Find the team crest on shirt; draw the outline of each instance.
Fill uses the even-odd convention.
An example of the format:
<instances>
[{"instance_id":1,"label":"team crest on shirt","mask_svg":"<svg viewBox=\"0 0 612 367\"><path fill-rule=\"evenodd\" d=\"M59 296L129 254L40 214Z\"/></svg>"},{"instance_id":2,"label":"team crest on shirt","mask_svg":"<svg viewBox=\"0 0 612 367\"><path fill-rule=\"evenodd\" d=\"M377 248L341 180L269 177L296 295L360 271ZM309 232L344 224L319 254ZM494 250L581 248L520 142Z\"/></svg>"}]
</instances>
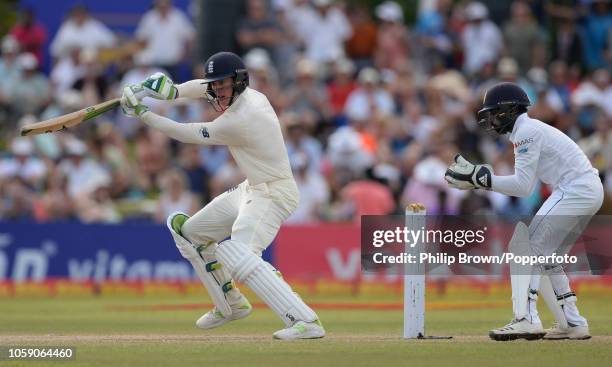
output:
<instances>
[{"instance_id":1,"label":"team crest on shirt","mask_svg":"<svg viewBox=\"0 0 612 367\"><path fill-rule=\"evenodd\" d=\"M201 130L201 135L205 138L210 138L210 135L206 127L203 127Z\"/></svg>"}]
</instances>

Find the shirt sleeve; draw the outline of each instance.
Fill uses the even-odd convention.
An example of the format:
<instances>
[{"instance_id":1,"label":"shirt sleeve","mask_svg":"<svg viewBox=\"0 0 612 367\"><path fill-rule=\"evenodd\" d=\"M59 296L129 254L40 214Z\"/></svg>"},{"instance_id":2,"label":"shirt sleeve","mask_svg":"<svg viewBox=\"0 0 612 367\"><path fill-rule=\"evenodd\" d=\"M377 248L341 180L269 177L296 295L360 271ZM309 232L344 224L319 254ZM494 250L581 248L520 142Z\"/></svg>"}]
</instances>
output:
<instances>
[{"instance_id":1,"label":"shirt sleeve","mask_svg":"<svg viewBox=\"0 0 612 367\"><path fill-rule=\"evenodd\" d=\"M206 90L207 86L202 79L195 79L176 85L178 92L178 98L189 98L191 99L204 98L206 94Z\"/></svg>"},{"instance_id":2,"label":"shirt sleeve","mask_svg":"<svg viewBox=\"0 0 612 367\"><path fill-rule=\"evenodd\" d=\"M499 176L493 175L492 180L492 190L507 195L521 197L529 196L534 189L537 179L536 172L539 160L542 144L542 136L538 131L532 130L528 130L524 132L517 131L516 138L514 143L515 167L515 171L514 175L508 176Z\"/></svg>"},{"instance_id":3,"label":"shirt sleeve","mask_svg":"<svg viewBox=\"0 0 612 367\"><path fill-rule=\"evenodd\" d=\"M211 145L216 145L239 146L246 145L248 133L248 126L236 113L226 112L211 122L187 123L180 123L149 111L141 115L141 120L148 125L161 131L170 137L184 143Z\"/></svg>"}]
</instances>

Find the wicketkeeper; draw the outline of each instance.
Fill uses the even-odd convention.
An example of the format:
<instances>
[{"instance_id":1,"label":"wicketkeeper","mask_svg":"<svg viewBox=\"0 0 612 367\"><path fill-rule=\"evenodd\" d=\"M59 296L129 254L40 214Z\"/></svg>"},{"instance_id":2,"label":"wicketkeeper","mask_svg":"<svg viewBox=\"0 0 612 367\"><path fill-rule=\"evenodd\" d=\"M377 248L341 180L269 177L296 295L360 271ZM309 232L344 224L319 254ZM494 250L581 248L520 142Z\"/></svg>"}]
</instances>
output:
<instances>
[{"instance_id":1,"label":"wicketkeeper","mask_svg":"<svg viewBox=\"0 0 612 367\"><path fill-rule=\"evenodd\" d=\"M121 103L124 114L137 117L147 124L184 143L226 145L237 164L247 178L244 182L220 195L191 217L183 213L174 213L167 218L167 225L182 256L189 260L211 297L215 307L195 322L199 328L210 329L247 316L253 311L250 303L235 285L234 279L248 285L284 322L287 327L272 334L276 339L299 339L320 338L326 335L317 315L290 287L272 265L260 258L263 250L272 242L282 223L296 208L300 196L292 174L285 145L276 113L265 96L249 87L249 76L242 60L231 52L220 52L206 60L204 78L176 85L165 75L158 73L141 83L124 88ZM140 98L144 95L158 99L170 100L178 98L206 98L221 115L212 122L192 123L179 123L151 112Z\"/></svg>"},{"instance_id":2,"label":"wicketkeeper","mask_svg":"<svg viewBox=\"0 0 612 367\"><path fill-rule=\"evenodd\" d=\"M450 186L459 189L486 189L512 196L523 197L530 195L538 179L553 188L552 193L539 210L527 229L523 223L518 224L510 245L510 250L521 254L548 255L567 251L595 213L600 209L603 199L603 186L596 170L582 151L570 138L556 128L528 116L527 111L530 102L525 92L517 85L510 83L502 83L492 87L486 92L482 108L478 113L478 124L487 130L509 135L514 147L515 163L515 174L508 176L497 176L489 165L473 164L460 155L456 155L455 162L447 170L445 177ZM590 339L587 321L579 312L576 304L577 300L561 264L544 264L521 270L519 275L511 270L512 291L514 319L506 326L490 331L490 337L495 340L530 339ZM557 321L551 329L544 330L536 308L538 292L542 295L551 309Z\"/></svg>"}]
</instances>

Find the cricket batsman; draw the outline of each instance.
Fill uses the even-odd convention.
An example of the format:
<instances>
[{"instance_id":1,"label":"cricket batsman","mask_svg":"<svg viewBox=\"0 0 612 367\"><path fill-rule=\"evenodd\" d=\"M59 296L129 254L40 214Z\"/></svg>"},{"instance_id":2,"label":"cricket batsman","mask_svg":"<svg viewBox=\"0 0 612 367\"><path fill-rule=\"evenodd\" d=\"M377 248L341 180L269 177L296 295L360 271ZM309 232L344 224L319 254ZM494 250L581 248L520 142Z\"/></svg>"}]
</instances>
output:
<instances>
[{"instance_id":1,"label":"cricket batsman","mask_svg":"<svg viewBox=\"0 0 612 367\"><path fill-rule=\"evenodd\" d=\"M273 338L287 340L321 338L326 334L317 315L289 286L274 267L261 258L262 253L275 237L281 225L295 209L299 200L298 190L292 174L278 118L265 95L249 87L249 76L241 57L229 52L220 52L206 60L204 78L176 85L165 74L157 73L141 83L124 88L121 103L124 113L138 118L146 124L183 143L226 145L241 171L247 176L245 181L220 195L191 217L183 213L174 213L167 218L167 225L181 254L190 262L211 297L215 307L196 321L197 327L204 329L216 328L228 322L247 317L253 308L235 285L234 279L246 285L264 301L285 323L285 328L274 333ZM180 123L151 112L142 100L144 96L166 100L181 98L205 98L221 115L211 122Z\"/></svg>"},{"instance_id":2,"label":"cricket batsman","mask_svg":"<svg viewBox=\"0 0 612 367\"><path fill-rule=\"evenodd\" d=\"M487 130L502 134L510 134L509 139L514 145L515 173L509 176L496 176L490 165L473 164L460 155L455 156L455 162L446 170L445 179L451 187L461 189L486 189L512 196L523 197L530 195L538 179L553 188L552 193L538 211L528 228L519 221L509 247L522 253L529 253L538 256L568 251L593 215L600 209L603 201L603 186L596 170L582 151L572 140L558 129L528 116L527 111L530 102L525 92L514 83L501 83L492 87L486 92L482 108L478 112L478 124ZM489 335L493 340L533 339L590 339L587 321L580 313L576 305L577 299L561 264L535 264L521 275L513 273L511 264L511 278L514 319L506 326L490 331ZM536 307L538 293L542 295L555 317L556 322L551 329L544 330Z\"/></svg>"}]
</instances>

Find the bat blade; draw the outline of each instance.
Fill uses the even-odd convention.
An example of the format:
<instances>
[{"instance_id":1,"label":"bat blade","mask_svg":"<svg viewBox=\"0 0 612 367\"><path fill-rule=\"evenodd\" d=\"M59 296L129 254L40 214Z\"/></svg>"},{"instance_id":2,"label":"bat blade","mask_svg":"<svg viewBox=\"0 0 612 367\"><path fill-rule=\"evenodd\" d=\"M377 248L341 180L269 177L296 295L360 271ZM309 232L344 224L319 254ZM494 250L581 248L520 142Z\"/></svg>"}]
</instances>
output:
<instances>
[{"instance_id":1,"label":"bat blade","mask_svg":"<svg viewBox=\"0 0 612 367\"><path fill-rule=\"evenodd\" d=\"M23 126L20 132L22 136L28 136L46 133L50 133L69 128L96 117L119 106L120 102L119 97L111 100L77 111L40 122Z\"/></svg>"}]
</instances>

